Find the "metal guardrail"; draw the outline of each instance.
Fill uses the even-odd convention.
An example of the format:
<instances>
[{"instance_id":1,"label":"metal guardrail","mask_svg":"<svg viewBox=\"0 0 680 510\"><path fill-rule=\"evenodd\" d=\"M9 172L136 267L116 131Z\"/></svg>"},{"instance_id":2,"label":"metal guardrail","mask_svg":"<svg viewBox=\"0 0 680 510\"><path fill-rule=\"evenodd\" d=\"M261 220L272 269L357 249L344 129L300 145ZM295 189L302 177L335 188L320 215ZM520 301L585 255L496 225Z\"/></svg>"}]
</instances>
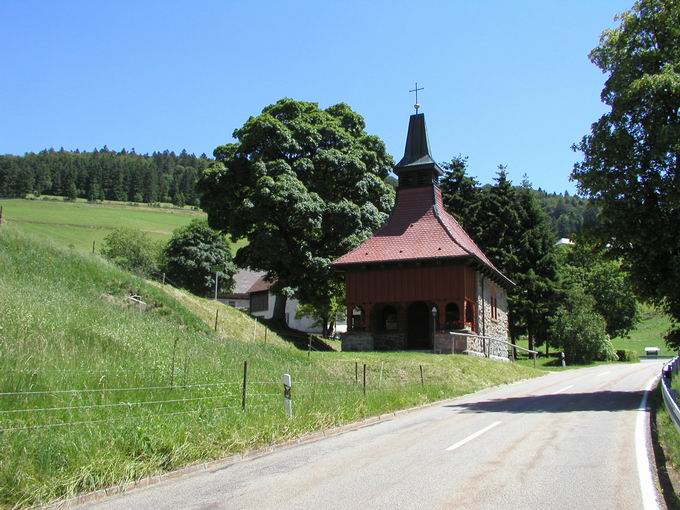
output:
<instances>
[{"instance_id":1,"label":"metal guardrail","mask_svg":"<svg viewBox=\"0 0 680 510\"><path fill-rule=\"evenodd\" d=\"M664 405L676 428L680 433L680 408L677 403L675 391L672 389L671 385L673 377L678 375L680 368L680 357L675 357L663 367L662 372L661 382Z\"/></svg>"}]
</instances>

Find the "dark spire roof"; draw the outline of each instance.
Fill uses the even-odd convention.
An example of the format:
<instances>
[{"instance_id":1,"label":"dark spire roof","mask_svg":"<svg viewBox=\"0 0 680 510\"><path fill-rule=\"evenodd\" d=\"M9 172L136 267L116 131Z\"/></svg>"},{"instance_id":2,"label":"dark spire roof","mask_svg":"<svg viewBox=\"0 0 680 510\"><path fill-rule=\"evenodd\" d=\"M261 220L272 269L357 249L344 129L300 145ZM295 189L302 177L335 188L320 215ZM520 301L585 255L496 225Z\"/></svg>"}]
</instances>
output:
<instances>
[{"instance_id":1,"label":"dark spire roof","mask_svg":"<svg viewBox=\"0 0 680 510\"><path fill-rule=\"evenodd\" d=\"M401 171L408 170L435 170L439 175L443 175L443 171L431 156L425 121L424 114L415 114L410 116L409 124L404 156L395 167L394 171L398 176Z\"/></svg>"}]
</instances>

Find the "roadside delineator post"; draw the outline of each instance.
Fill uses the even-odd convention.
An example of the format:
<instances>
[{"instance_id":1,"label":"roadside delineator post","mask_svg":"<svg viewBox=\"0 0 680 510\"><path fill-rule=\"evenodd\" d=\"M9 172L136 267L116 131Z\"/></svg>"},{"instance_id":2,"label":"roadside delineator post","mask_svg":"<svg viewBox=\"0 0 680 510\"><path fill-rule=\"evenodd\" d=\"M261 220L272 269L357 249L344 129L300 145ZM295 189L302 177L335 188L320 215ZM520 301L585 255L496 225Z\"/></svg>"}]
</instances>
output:
<instances>
[{"instance_id":1,"label":"roadside delineator post","mask_svg":"<svg viewBox=\"0 0 680 510\"><path fill-rule=\"evenodd\" d=\"M284 391L283 395L284 399L284 407L286 414L289 419L292 418L292 412L293 414L292 405L292 379L290 374L283 374L283 383Z\"/></svg>"},{"instance_id":2,"label":"roadside delineator post","mask_svg":"<svg viewBox=\"0 0 680 510\"><path fill-rule=\"evenodd\" d=\"M565 354L564 352L561 352L561 363L563 368L566 367Z\"/></svg>"}]
</instances>

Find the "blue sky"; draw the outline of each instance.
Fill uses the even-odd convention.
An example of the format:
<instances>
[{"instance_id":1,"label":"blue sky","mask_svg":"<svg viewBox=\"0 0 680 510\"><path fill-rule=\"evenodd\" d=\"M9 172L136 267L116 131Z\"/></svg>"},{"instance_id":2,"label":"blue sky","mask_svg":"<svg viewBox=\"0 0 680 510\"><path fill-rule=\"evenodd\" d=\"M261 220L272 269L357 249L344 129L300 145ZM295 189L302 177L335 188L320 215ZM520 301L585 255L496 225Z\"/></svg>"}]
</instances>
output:
<instances>
[{"instance_id":1,"label":"blue sky","mask_svg":"<svg viewBox=\"0 0 680 510\"><path fill-rule=\"evenodd\" d=\"M48 147L89 150L106 144L111 148L134 148L139 152L169 149L211 154L214 147L230 140L233 130L283 96L318 102L323 107L345 101L365 117L368 131L383 138L395 159L400 159L414 99L408 92L416 81L426 89L419 96L427 121L434 158L442 161L460 153L469 157L470 173L484 183L491 181L499 163L506 164L515 183L526 173L533 184L551 191L576 190L568 177L577 156L569 147L587 133L590 125L606 110L598 99L605 78L587 57L603 29L615 26L614 15L632 7L632 1L576 0L571 2L533 1L276 1L258 2L206 1L60 1L4 0L0 3L0 153L20 154Z\"/></svg>"}]
</instances>

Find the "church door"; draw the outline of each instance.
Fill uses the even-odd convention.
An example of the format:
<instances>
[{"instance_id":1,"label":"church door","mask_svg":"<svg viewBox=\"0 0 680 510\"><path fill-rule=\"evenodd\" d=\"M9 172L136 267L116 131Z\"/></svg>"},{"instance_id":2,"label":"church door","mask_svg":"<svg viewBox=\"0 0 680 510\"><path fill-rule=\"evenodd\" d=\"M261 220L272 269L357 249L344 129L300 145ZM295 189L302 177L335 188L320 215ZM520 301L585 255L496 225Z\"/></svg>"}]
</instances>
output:
<instances>
[{"instance_id":1,"label":"church door","mask_svg":"<svg viewBox=\"0 0 680 510\"><path fill-rule=\"evenodd\" d=\"M430 321L432 320L427 304L421 301L413 303L409 306L407 318L408 338L408 349L421 350L425 350L431 348L430 333Z\"/></svg>"}]
</instances>

